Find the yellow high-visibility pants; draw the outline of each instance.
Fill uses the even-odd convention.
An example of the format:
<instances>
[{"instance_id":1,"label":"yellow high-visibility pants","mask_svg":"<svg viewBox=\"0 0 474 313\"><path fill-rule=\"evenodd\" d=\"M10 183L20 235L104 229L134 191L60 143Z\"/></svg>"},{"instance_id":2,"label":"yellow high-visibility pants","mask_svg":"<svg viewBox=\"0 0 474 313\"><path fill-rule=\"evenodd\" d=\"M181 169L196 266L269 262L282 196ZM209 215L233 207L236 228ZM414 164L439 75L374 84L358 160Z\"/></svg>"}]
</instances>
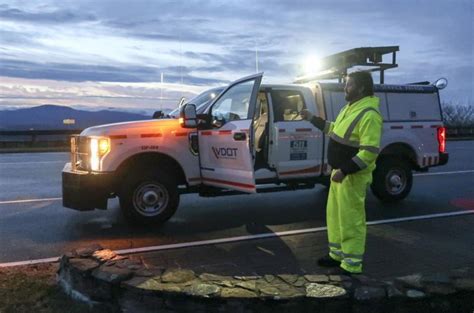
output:
<instances>
[{"instance_id":1,"label":"yellow high-visibility pants","mask_svg":"<svg viewBox=\"0 0 474 313\"><path fill-rule=\"evenodd\" d=\"M366 234L366 225L365 202L367 189L372 180L372 173L366 171L347 175L341 183L331 182L327 205L327 220L329 251L329 255L334 259L341 262L341 267L346 270L353 273L358 273L362 272L362 263L365 250ZM331 176L332 177L336 170L333 170Z\"/></svg>"}]
</instances>

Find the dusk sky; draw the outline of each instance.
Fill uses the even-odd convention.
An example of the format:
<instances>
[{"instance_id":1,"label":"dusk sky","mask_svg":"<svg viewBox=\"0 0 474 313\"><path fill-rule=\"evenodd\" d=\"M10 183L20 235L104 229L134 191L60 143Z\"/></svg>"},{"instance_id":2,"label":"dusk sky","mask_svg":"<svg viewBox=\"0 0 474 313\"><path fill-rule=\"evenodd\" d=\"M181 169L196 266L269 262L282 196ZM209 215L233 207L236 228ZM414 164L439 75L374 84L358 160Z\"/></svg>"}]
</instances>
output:
<instances>
[{"instance_id":1,"label":"dusk sky","mask_svg":"<svg viewBox=\"0 0 474 313\"><path fill-rule=\"evenodd\" d=\"M265 73L264 82L289 83L304 72L304 61L309 57L320 57L358 47L399 45L401 50L396 54L399 68L386 71L386 83L407 83L419 81L432 81L445 76L450 84L441 94L442 100L458 104L474 104L473 88L474 84L474 0L388 1L373 0L353 1L318 0L308 1L248 1L244 0L210 1L35 0L31 1L4 1L0 5L0 109L47 104L55 104L94 109L108 107L146 111L175 106L181 96L191 97L202 90L223 84L256 72L256 49L258 53L258 69ZM162 72L165 81L161 85Z\"/></svg>"}]
</instances>

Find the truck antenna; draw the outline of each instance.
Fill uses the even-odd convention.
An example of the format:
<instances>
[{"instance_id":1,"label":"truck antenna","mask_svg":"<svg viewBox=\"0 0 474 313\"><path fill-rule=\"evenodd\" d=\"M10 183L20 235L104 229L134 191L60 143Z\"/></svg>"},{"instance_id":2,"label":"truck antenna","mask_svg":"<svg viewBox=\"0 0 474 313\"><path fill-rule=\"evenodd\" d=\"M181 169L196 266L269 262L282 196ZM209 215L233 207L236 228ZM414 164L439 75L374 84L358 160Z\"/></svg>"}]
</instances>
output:
<instances>
[{"instance_id":1,"label":"truck antenna","mask_svg":"<svg viewBox=\"0 0 474 313\"><path fill-rule=\"evenodd\" d=\"M258 62L258 51L257 40L255 40L255 59L256 73L259 73Z\"/></svg>"}]
</instances>

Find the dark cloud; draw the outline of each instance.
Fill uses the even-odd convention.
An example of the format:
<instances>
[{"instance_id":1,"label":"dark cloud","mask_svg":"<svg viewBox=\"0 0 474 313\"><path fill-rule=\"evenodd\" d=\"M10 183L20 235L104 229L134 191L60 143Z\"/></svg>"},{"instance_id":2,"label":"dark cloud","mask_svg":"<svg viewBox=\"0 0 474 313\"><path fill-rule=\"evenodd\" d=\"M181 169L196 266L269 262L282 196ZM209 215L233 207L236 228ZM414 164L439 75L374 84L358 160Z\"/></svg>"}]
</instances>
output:
<instances>
[{"instance_id":1,"label":"dark cloud","mask_svg":"<svg viewBox=\"0 0 474 313\"><path fill-rule=\"evenodd\" d=\"M194 70L209 73L226 71L231 73L234 72L239 72L245 69L252 73L255 69L255 50L245 49L233 50L228 54L203 53L185 52L183 56L196 60L201 60L210 64L210 65L196 67ZM260 51L258 55L263 56L259 61L259 67L266 70L275 73L279 72L281 69L279 64L276 60L282 55L282 52L275 50L268 50L266 51Z\"/></svg>"},{"instance_id":2,"label":"dark cloud","mask_svg":"<svg viewBox=\"0 0 474 313\"><path fill-rule=\"evenodd\" d=\"M261 31L257 24L265 22L267 27L273 23L280 24L274 17L267 19L260 19L265 15L265 11L256 12L253 4L249 7L245 5L226 4L217 2L205 1L159 1L155 2L145 1L134 1L134 5L130 7L127 1L101 1L99 5L95 8L95 12L101 17L101 23L105 26L118 29L118 35L159 41L178 40L182 42L199 43L232 44L259 37ZM237 33L228 29L234 27L239 30L241 25L246 29L243 33ZM83 8L89 8L91 4L86 1L78 5ZM278 37L279 34L272 34Z\"/></svg>"},{"instance_id":3,"label":"dark cloud","mask_svg":"<svg viewBox=\"0 0 474 313\"><path fill-rule=\"evenodd\" d=\"M151 40L162 41L176 41L192 43L215 43L222 42L214 36L210 36L206 33L196 32L184 32L179 34L171 32L159 32L151 31L149 32L128 32L123 34L124 36Z\"/></svg>"},{"instance_id":4,"label":"dark cloud","mask_svg":"<svg viewBox=\"0 0 474 313\"><path fill-rule=\"evenodd\" d=\"M149 19L145 18L141 15L137 16L130 16L126 19L116 17L105 19L101 22L105 25L116 28L122 28L131 31L135 31L139 32L145 30L151 30L155 29L161 30L163 29L172 30L196 27L208 22L212 22L209 19L196 17L182 17L178 15L168 14L161 17L154 17Z\"/></svg>"},{"instance_id":5,"label":"dark cloud","mask_svg":"<svg viewBox=\"0 0 474 313\"><path fill-rule=\"evenodd\" d=\"M246 44L255 41L256 36L251 34L236 34L225 30L221 30L219 24L215 24L212 19L200 18L177 18L172 16L143 21L127 20L112 20L104 21L103 24L109 27L116 28L120 31L116 34L124 37L133 38L145 39L153 41L178 41L184 43L198 43L203 44L207 43L223 45L241 44Z\"/></svg>"},{"instance_id":6,"label":"dark cloud","mask_svg":"<svg viewBox=\"0 0 474 313\"><path fill-rule=\"evenodd\" d=\"M137 82L146 81L145 77L156 77L156 70L145 67L123 67L123 68L108 66L80 65L74 64L48 63L38 63L26 61L21 61L4 59L0 59L0 65L2 69L2 75L12 77L39 79L46 79L64 81L104 81L127 82Z\"/></svg>"},{"instance_id":7,"label":"dark cloud","mask_svg":"<svg viewBox=\"0 0 474 313\"><path fill-rule=\"evenodd\" d=\"M0 9L0 18L6 20L25 22L38 23L46 23L50 24L61 23L74 23L86 21L96 21L97 19L94 15L85 13L79 13L68 10L57 10L49 12L30 12L22 10L15 8L11 8L7 6L2 6Z\"/></svg>"},{"instance_id":8,"label":"dark cloud","mask_svg":"<svg viewBox=\"0 0 474 313\"><path fill-rule=\"evenodd\" d=\"M194 77L189 74L193 69L185 67L181 67L175 66L159 68L142 66L125 66L121 67L115 66L106 66L84 65L53 63L38 63L5 59L0 59L1 72L2 76L23 78L79 82L88 81L113 82L157 82L161 80L161 72L166 73L166 82L171 83L183 83L199 85L222 83L223 81L219 80Z\"/></svg>"}]
</instances>

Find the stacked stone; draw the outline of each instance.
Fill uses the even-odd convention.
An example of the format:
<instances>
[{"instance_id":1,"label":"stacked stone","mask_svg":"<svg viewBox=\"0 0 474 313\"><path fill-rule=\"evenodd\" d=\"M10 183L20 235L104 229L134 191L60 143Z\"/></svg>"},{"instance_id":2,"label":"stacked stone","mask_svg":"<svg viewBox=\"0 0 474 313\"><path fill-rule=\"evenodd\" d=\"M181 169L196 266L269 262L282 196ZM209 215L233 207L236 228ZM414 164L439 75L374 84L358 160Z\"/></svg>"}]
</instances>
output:
<instances>
[{"instance_id":1,"label":"stacked stone","mask_svg":"<svg viewBox=\"0 0 474 313\"><path fill-rule=\"evenodd\" d=\"M139 258L118 256L113 251L97 246L76 250L62 257L58 279L66 292L77 299L88 302L92 305L101 305L116 311L133 312L273 312L403 312L407 307L418 312L436 312L437 307L442 312L450 312L444 309L454 308L454 312L462 312L460 308L471 313L474 308L474 278L469 268L447 275L437 275L427 276L415 275L403 277L390 281L381 282L362 275L349 276L329 275L292 275L288 274L253 276L226 276L204 273L198 274L188 269L166 269L146 264Z\"/></svg>"}]
</instances>

